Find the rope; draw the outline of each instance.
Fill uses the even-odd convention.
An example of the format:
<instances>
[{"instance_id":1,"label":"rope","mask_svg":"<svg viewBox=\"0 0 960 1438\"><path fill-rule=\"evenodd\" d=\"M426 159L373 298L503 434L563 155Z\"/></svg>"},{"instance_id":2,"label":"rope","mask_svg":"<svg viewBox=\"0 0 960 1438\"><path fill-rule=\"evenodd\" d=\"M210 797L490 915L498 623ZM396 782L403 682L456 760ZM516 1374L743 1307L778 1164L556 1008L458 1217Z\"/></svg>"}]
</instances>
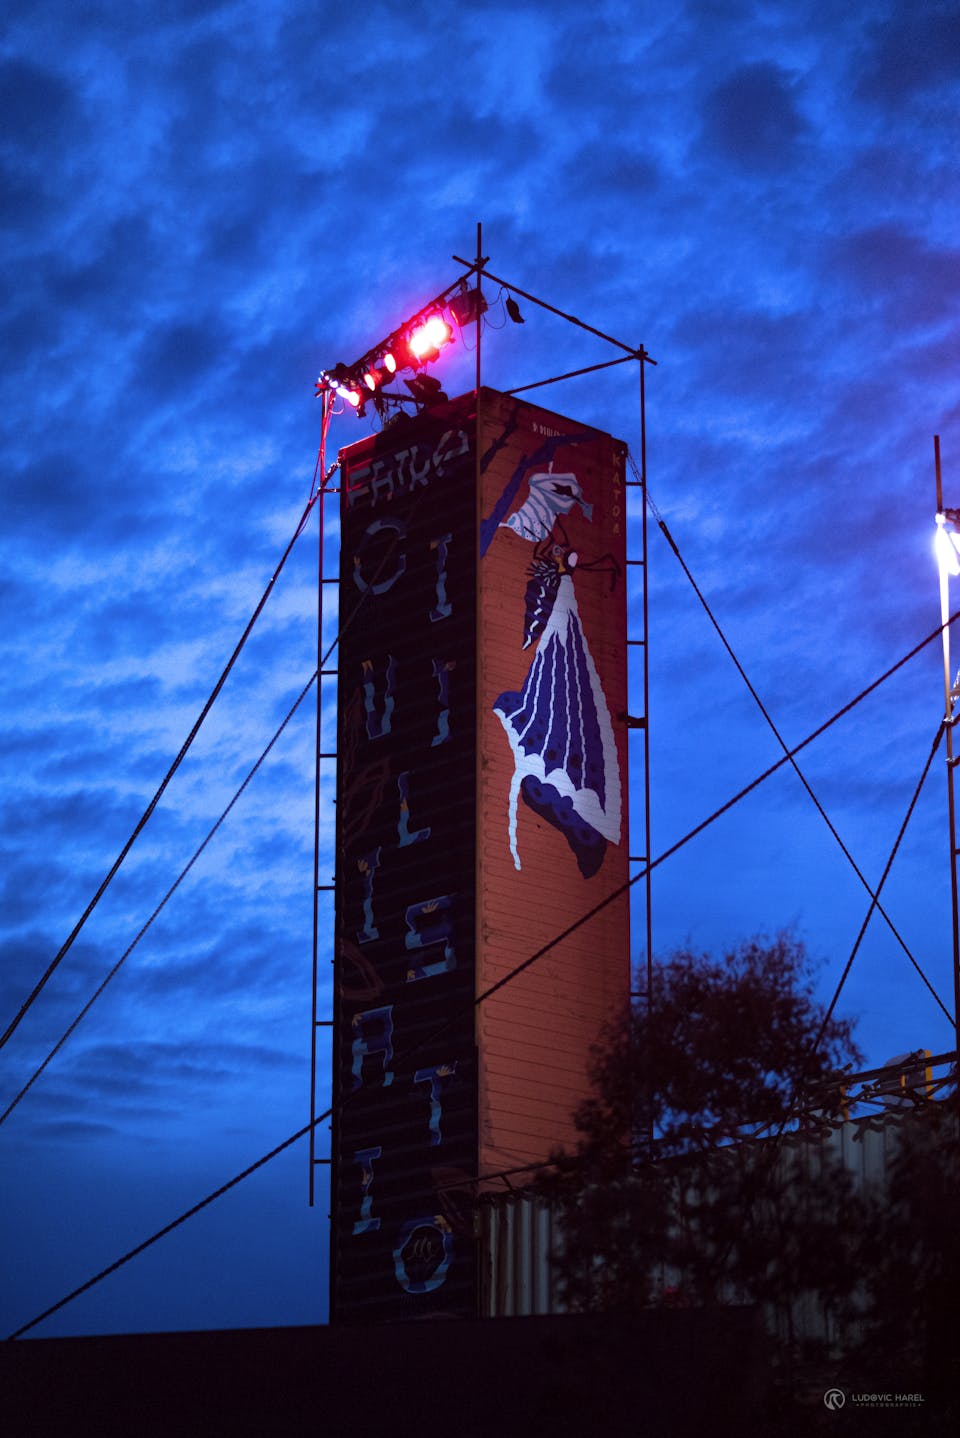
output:
<instances>
[{"instance_id":1,"label":"rope","mask_svg":"<svg viewBox=\"0 0 960 1438\"><path fill-rule=\"evenodd\" d=\"M187 737L136 826L77 923L0 1038L0 1049L7 1043L75 941L150 818L162 796L189 750L226 681L267 601L293 547L303 530L316 499L315 494L308 502L287 547L231 656L193 725Z\"/></svg>"},{"instance_id":2,"label":"rope","mask_svg":"<svg viewBox=\"0 0 960 1438\"><path fill-rule=\"evenodd\" d=\"M877 901L877 896L798 765L791 755L790 764L869 897L876 901L876 909L948 1021L953 1022L953 1018L883 906ZM649 508L709 619L748 690L785 755L789 753L787 745L769 712L751 682L681 554L673 537L651 497L648 488L646 497ZM634 474L640 479L636 464L631 454L629 460Z\"/></svg>"},{"instance_id":3,"label":"rope","mask_svg":"<svg viewBox=\"0 0 960 1438\"><path fill-rule=\"evenodd\" d=\"M182 1214L36 1317L9 1335L8 1341L18 1338L134 1258L305 1136L315 1127L334 1115L331 1107ZM851 710L920 652L960 616L959 610L920 642L792 750L650 863L649 869L655 868L726 812ZM541 957L644 877L646 870L642 870L596 905L573 924L474 1000L477 1007L527 969ZM449 1027L449 1020L413 1047L412 1053L432 1041ZM341 1105L369 1087L365 1085L341 1101ZM841 987L852 962L851 956L841 982ZM924 772L924 779L933 756L932 752ZM916 795L906 816L909 820Z\"/></svg>"},{"instance_id":4,"label":"rope","mask_svg":"<svg viewBox=\"0 0 960 1438\"><path fill-rule=\"evenodd\" d=\"M70 1037L112 980L191 870L235 805L273 748L317 678L316 671L301 691L277 730L223 811L192 856L118 960L45 1058L0 1116L0 1126L6 1120Z\"/></svg>"}]
</instances>

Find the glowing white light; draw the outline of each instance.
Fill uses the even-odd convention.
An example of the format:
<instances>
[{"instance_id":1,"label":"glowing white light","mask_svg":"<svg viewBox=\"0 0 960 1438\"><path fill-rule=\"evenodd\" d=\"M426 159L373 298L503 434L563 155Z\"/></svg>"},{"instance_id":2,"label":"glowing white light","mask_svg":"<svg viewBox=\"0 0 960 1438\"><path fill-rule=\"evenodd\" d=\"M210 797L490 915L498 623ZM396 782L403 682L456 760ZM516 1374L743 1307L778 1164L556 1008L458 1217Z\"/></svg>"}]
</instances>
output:
<instances>
[{"instance_id":1,"label":"glowing white light","mask_svg":"<svg viewBox=\"0 0 960 1438\"><path fill-rule=\"evenodd\" d=\"M958 562L958 553L960 553L959 536L953 531L948 531L945 526L946 520L944 514L937 514L936 519L937 528L935 535L934 545L940 570L952 576L960 576L960 562Z\"/></svg>"},{"instance_id":2,"label":"glowing white light","mask_svg":"<svg viewBox=\"0 0 960 1438\"><path fill-rule=\"evenodd\" d=\"M433 315L415 330L409 339L409 347L414 356L420 359L438 350L453 339L452 329L440 315Z\"/></svg>"}]
</instances>

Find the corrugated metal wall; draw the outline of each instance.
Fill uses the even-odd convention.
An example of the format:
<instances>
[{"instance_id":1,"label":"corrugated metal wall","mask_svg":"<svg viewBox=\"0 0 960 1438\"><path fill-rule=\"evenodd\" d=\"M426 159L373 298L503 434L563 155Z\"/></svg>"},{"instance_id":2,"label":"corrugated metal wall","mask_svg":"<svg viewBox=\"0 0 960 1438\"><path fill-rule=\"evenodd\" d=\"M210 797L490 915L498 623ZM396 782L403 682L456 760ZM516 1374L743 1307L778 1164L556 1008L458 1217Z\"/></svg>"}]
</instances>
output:
<instances>
[{"instance_id":1,"label":"corrugated metal wall","mask_svg":"<svg viewBox=\"0 0 960 1438\"><path fill-rule=\"evenodd\" d=\"M559 1249L560 1233L558 1217L547 1200L516 1193L503 1199L485 1200L480 1207L481 1255L480 1293L482 1317L528 1316L563 1312L550 1257Z\"/></svg>"},{"instance_id":2,"label":"corrugated metal wall","mask_svg":"<svg viewBox=\"0 0 960 1438\"><path fill-rule=\"evenodd\" d=\"M547 1200L525 1194L512 1193L501 1198L487 1196L480 1208L480 1283L481 1313L488 1318L564 1312L551 1260L562 1242L560 1218ZM900 1115L887 1115L845 1122L826 1132L820 1144L805 1144L809 1163L816 1164L835 1158L841 1160L852 1176L857 1193L883 1186L896 1145ZM829 1337L830 1321L814 1302L798 1303L792 1318L796 1337ZM791 1152L806 1140L789 1136L783 1142ZM671 1275L664 1273L665 1284Z\"/></svg>"}]
</instances>

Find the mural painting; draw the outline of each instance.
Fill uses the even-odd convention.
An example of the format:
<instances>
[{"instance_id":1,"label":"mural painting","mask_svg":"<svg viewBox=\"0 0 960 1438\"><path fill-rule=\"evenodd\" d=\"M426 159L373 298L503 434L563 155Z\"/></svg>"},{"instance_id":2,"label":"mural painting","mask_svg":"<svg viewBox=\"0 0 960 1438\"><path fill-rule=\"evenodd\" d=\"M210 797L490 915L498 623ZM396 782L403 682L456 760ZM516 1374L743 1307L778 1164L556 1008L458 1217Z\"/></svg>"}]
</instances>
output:
<instances>
[{"instance_id":1,"label":"mural painting","mask_svg":"<svg viewBox=\"0 0 960 1438\"><path fill-rule=\"evenodd\" d=\"M341 543L338 731L334 1117L332 1161L331 1316L335 1322L474 1316L480 1303L473 1206L479 1189L502 1173L540 1161L571 1129L570 1115L586 1093L589 1045L628 990L628 908L619 901L488 1002L479 996L626 877L626 696L623 447L607 435L485 389L352 446L341 455Z\"/></svg>"},{"instance_id":2,"label":"mural painting","mask_svg":"<svg viewBox=\"0 0 960 1438\"><path fill-rule=\"evenodd\" d=\"M478 672L480 743L478 839L478 989L494 986L626 881L628 872L627 816L625 447L609 435L508 397L490 394L482 410ZM629 992L629 903L625 894L482 1005L478 1013L480 1168L484 1174L543 1161L557 1144L576 1140L570 1115L588 1090L587 1057L600 1028Z\"/></svg>"}]
</instances>

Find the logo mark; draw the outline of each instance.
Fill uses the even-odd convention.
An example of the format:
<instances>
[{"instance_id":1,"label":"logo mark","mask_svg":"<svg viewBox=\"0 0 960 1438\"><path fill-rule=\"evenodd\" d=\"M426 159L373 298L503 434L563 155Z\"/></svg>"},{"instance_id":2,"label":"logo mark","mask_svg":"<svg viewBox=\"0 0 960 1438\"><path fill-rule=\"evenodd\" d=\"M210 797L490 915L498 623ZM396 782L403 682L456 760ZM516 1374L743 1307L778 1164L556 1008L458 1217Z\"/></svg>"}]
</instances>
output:
<instances>
[{"instance_id":1,"label":"logo mark","mask_svg":"<svg viewBox=\"0 0 960 1438\"><path fill-rule=\"evenodd\" d=\"M826 1407L833 1411L837 1411L843 1408L846 1401L846 1395L841 1389L833 1388L826 1391L824 1395L824 1402Z\"/></svg>"}]
</instances>

